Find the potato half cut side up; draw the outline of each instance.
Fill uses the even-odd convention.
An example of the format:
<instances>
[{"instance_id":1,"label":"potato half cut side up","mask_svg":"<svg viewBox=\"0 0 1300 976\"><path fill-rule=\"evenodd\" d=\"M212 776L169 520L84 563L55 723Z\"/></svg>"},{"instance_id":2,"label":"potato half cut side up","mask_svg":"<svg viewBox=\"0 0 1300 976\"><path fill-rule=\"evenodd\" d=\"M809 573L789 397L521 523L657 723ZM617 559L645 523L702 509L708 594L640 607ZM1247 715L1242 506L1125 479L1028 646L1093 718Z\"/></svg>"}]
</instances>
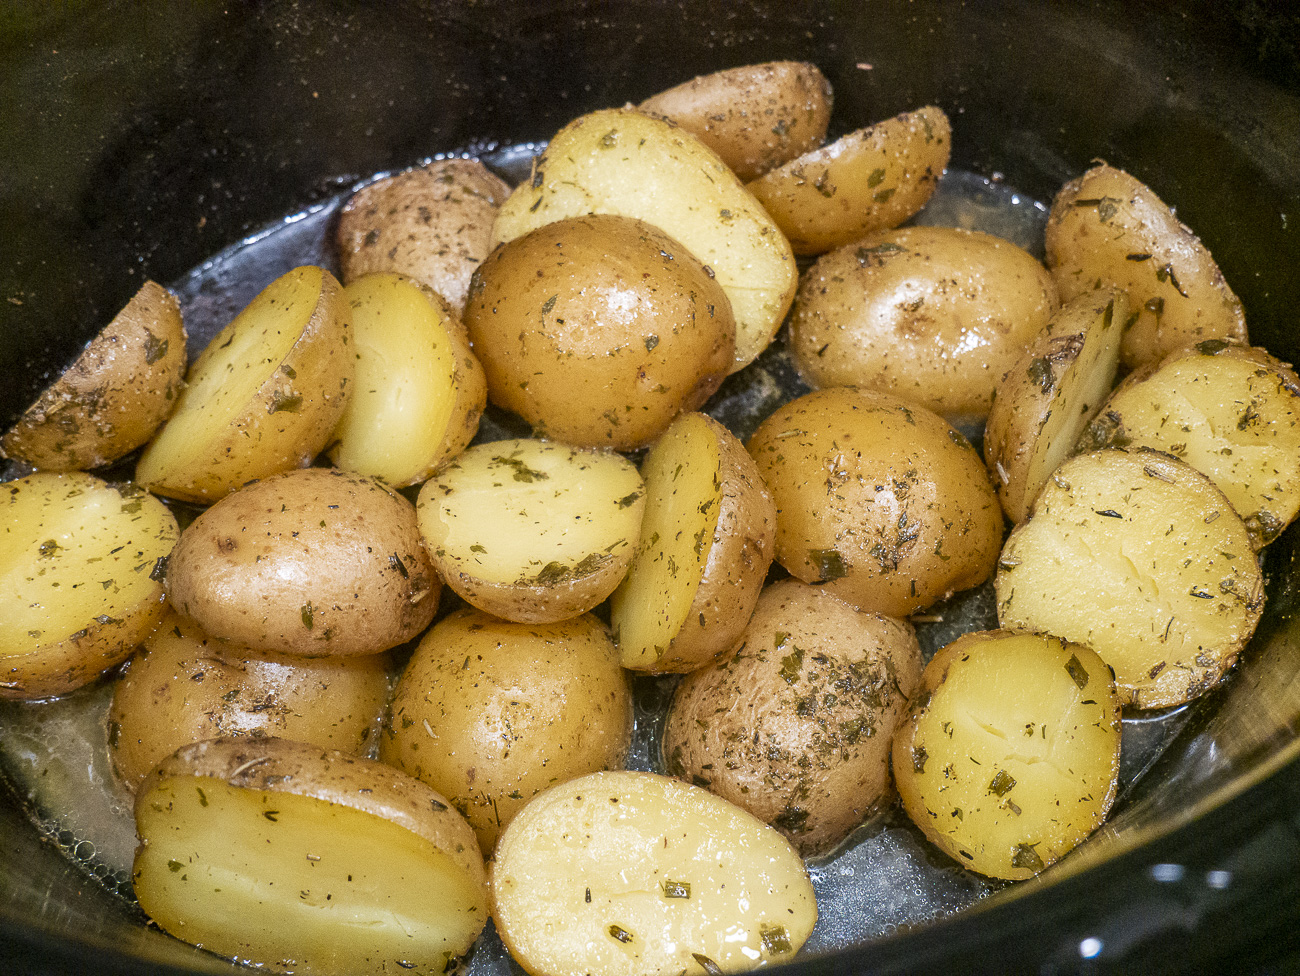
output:
<instances>
[{"instance_id":1,"label":"potato half cut side up","mask_svg":"<svg viewBox=\"0 0 1300 976\"><path fill-rule=\"evenodd\" d=\"M818 918L814 892L802 861L781 835L746 812L699 788L649 773L620 771L592 774L555 787L533 800L512 822L499 841L492 877L493 918L500 936L517 962L533 976L630 976L733 972L794 958Z\"/></svg>"},{"instance_id":2,"label":"potato half cut side up","mask_svg":"<svg viewBox=\"0 0 1300 976\"><path fill-rule=\"evenodd\" d=\"M162 762L141 787L134 810L140 842L132 875L140 906L164 931L223 956L237 958L273 972L363 976L407 972L434 976L467 951L487 921L486 873L471 829L439 795L421 783L382 764L279 739L218 739L187 746Z\"/></svg>"},{"instance_id":3,"label":"potato half cut side up","mask_svg":"<svg viewBox=\"0 0 1300 976\"><path fill-rule=\"evenodd\" d=\"M324 447L343 411L354 370L348 347L350 333L340 285L327 270L304 265L273 281L210 343L191 368L176 411L143 452L136 470L136 480L158 494L201 503L212 503L252 479L307 465Z\"/></svg>"}]
</instances>

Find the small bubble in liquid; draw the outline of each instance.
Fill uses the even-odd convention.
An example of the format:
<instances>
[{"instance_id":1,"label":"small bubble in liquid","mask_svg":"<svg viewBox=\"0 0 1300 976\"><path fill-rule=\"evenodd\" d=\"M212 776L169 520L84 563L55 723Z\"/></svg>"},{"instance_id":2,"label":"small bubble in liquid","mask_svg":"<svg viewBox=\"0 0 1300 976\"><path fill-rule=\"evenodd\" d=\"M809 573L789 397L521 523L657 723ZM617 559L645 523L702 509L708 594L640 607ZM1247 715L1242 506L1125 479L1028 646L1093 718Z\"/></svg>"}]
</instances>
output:
<instances>
[{"instance_id":1,"label":"small bubble in liquid","mask_svg":"<svg viewBox=\"0 0 1300 976\"><path fill-rule=\"evenodd\" d=\"M76 844L72 852L74 857L80 861L87 862L93 858L96 852L95 846L92 842L84 840Z\"/></svg>"}]
</instances>

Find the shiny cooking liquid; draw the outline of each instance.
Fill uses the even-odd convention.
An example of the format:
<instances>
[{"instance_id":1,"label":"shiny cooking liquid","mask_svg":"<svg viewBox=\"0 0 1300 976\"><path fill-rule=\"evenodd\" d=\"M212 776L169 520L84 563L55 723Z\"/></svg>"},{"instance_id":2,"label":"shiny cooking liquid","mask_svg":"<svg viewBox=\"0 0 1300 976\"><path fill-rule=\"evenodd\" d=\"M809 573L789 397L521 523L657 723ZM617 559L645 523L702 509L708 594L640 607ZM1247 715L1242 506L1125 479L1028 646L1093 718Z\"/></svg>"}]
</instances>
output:
<instances>
[{"instance_id":1,"label":"shiny cooking liquid","mask_svg":"<svg viewBox=\"0 0 1300 976\"><path fill-rule=\"evenodd\" d=\"M113 893L132 901L130 874L135 843L131 797L112 774L106 751L106 714L113 689L104 681L60 700L41 703L0 703L0 768L39 830ZM839 949L958 911L1004 885L966 871L938 854L898 809L858 829L837 852L809 864L821 917L804 953ZM190 338L191 358L272 279L301 264L317 264L338 272L332 244L332 226L346 194L269 226L207 261L174 284ZM1047 208L998 181L962 171L948 171L928 207L912 222L980 230L1002 236L1042 258ZM777 405L805 391L779 338L754 364L726 381L705 409L744 440ZM933 607L916 621L925 658L963 632L997 626L991 582ZM1124 720L1119 802L1187 720L1187 707ZM677 678L635 678L636 731L628 768L660 771L657 743L664 712ZM481 148L475 154L513 183L526 178L534 145ZM470 974L511 973L504 948L489 928L466 962ZM478 440L527 434L519 421L488 408ZM979 447L982 430L962 430Z\"/></svg>"}]
</instances>

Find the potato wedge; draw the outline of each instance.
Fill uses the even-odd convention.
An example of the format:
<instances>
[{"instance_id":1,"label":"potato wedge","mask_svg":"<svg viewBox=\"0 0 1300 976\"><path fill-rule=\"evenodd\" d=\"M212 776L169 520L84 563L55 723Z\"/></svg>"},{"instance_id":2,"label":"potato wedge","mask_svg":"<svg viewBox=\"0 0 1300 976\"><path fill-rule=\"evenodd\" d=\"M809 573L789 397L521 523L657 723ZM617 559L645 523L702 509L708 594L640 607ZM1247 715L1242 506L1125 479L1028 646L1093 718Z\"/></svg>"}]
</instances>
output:
<instances>
[{"instance_id":1,"label":"potato wedge","mask_svg":"<svg viewBox=\"0 0 1300 976\"><path fill-rule=\"evenodd\" d=\"M459 314L463 310L472 272L490 251L491 227L499 206L509 196L510 187L476 160L444 158L364 186L351 197L340 212L337 237L343 281L346 286L366 274L392 272L403 274L432 288Z\"/></svg>"},{"instance_id":2,"label":"potato wedge","mask_svg":"<svg viewBox=\"0 0 1300 976\"><path fill-rule=\"evenodd\" d=\"M786 235L796 255L816 255L849 244L870 233L896 228L926 205L947 166L951 147L951 128L946 114L939 107L927 106L856 131L823 148L810 151L747 185Z\"/></svg>"},{"instance_id":3,"label":"potato wedge","mask_svg":"<svg viewBox=\"0 0 1300 976\"><path fill-rule=\"evenodd\" d=\"M1036 495L1053 472L1074 450L1075 444L1108 395L1118 367L1119 350L1128 308L1125 292L1107 288L1080 296L1060 309L1021 358L1002 379L985 428L984 457L1004 511L1013 523L1023 522Z\"/></svg>"},{"instance_id":4,"label":"potato wedge","mask_svg":"<svg viewBox=\"0 0 1300 976\"><path fill-rule=\"evenodd\" d=\"M555 787L534 799L512 822L499 841L491 880L494 923L513 957L531 976L636 976L658 974L736 972L792 958L810 934L817 917L815 896L803 863L780 834L737 807L701 789L654 774L622 771L592 774Z\"/></svg>"},{"instance_id":5,"label":"potato wedge","mask_svg":"<svg viewBox=\"0 0 1300 976\"><path fill-rule=\"evenodd\" d=\"M1206 247L1147 186L1123 171L1101 163L1065 185L1054 199L1046 230L1046 261L1064 302L1101 286L1115 286L1128 292L1131 310L1121 351L1122 363L1130 369L1161 358L1181 347L1205 340L1223 339L1248 342L1243 309Z\"/></svg>"},{"instance_id":6,"label":"potato wedge","mask_svg":"<svg viewBox=\"0 0 1300 976\"><path fill-rule=\"evenodd\" d=\"M133 876L139 906L166 932L216 953L276 972L363 976L398 973L442 974L473 942L487 921L487 892L484 866L471 829L443 798L423 784L383 764L281 739L215 739L184 747L157 767L138 791L135 812L139 838Z\"/></svg>"},{"instance_id":7,"label":"potato wedge","mask_svg":"<svg viewBox=\"0 0 1300 976\"><path fill-rule=\"evenodd\" d=\"M559 132L535 163L532 179L520 185L503 205L492 230L494 247L557 220L595 213L609 213L642 219L681 243L714 273L731 303L737 330L733 373L749 363L771 342L793 299L797 281L796 261L782 232L724 163L685 129L632 110L603 110L580 117Z\"/></svg>"},{"instance_id":8,"label":"potato wedge","mask_svg":"<svg viewBox=\"0 0 1300 976\"><path fill-rule=\"evenodd\" d=\"M245 482L308 464L325 446L345 407L354 368L347 349L350 333L341 288L328 271L306 265L279 277L216 336L192 366L175 413L145 449L136 468L136 481L158 494L200 503L214 502Z\"/></svg>"},{"instance_id":9,"label":"potato wedge","mask_svg":"<svg viewBox=\"0 0 1300 976\"><path fill-rule=\"evenodd\" d=\"M120 663L153 631L165 612L162 568L179 535L175 518L160 501L134 485L107 483L83 473L40 473L6 483L0 537L0 698L42 698L66 693L94 680L101 672Z\"/></svg>"},{"instance_id":10,"label":"potato wedge","mask_svg":"<svg viewBox=\"0 0 1300 976\"><path fill-rule=\"evenodd\" d=\"M832 88L817 66L807 62L776 61L727 69L695 78L648 98L637 107L644 113L664 117L686 129L717 154L742 181L749 181L823 143L832 110Z\"/></svg>"},{"instance_id":11,"label":"potato wedge","mask_svg":"<svg viewBox=\"0 0 1300 976\"><path fill-rule=\"evenodd\" d=\"M423 485L417 507L420 528L438 572L453 590L470 604L501 618L526 623L552 622L578 616L602 602L620 582L636 552L644 506L644 485L635 467L617 454L523 439L485 443L471 448Z\"/></svg>"},{"instance_id":12,"label":"potato wedge","mask_svg":"<svg viewBox=\"0 0 1300 976\"><path fill-rule=\"evenodd\" d=\"M1132 446L1149 447L1176 455L1206 475L1221 489L1245 522L1257 549L1275 539L1300 511L1300 381L1293 370L1261 349L1233 345L1220 340L1206 340L1132 373L1114 393L1080 439L1079 450Z\"/></svg>"},{"instance_id":13,"label":"potato wedge","mask_svg":"<svg viewBox=\"0 0 1300 976\"><path fill-rule=\"evenodd\" d=\"M380 742L380 759L418 778L448 798L473 826L482 851L490 855L501 831L533 796L552 785L592 772L621 768L630 744L633 718L631 692L606 625L590 614L550 624L524 624L501 621L473 608L465 608L438 622L417 647L394 693L390 718Z\"/></svg>"},{"instance_id":14,"label":"potato wedge","mask_svg":"<svg viewBox=\"0 0 1300 976\"><path fill-rule=\"evenodd\" d=\"M995 582L1000 626L1052 634L1093 648L1114 671L1123 703L1146 709L1176 705L1206 692L1221 681L1253 632L1264 606L1263 579L1246 527L1222 493L1206 477L1175 457L1147 449L1110 449L1072 457L1053 474L1035 502L1030 518L1015 528L1003 549Z\"/></svg>"},{"instance_id":15,"label":"potato wedge","mask_svg":"<svg viewBox=\"0 0 1300 976\"><path fill-rule=\"evenodd\" d=\"M966 634L939 651L924 670L923 690L893 741L893 769L906 813L931 841L963 867L996 878L1022 880L1035 875L1073 849L1103 822L1115 798L1119 771L1121 710L1114 680L1102 659L1089 648L1050 636L992 631Z\"/></svg>"},{"instance_id":16,"label":"potato wedge","mask_svg":"<svg viewBox=\"0 0 1300 976\"><path fill-rule=\"evenodd\" d=\"M751 615L773 557L776 516L774 503L751 456L726 428L701 413L682 414L652 449L642 466L647 498L636 560L611 600L611 623L624 668L654 673L691 671L731 652Z\"/></svg>"},{"instance_id":17,"label":"potato wedge","mask_svg":"<svg viewBox=\"0 0 1300 976\"><path fill-rule=\"evenodd\" d=\"M354 280L343 292L349 311L356 374L351 396L335 431L330 457L337 466L379 478L395 488L425 481L443 461L460 453L474 437L486 402L486 381L482 367L471 351L462 325L446 302L426 286L397 274L372 274Z\"/></svg>"},{"instance_id":18,"label":"potato wedge","mask_svg":"<svg viewBox=\"0 0 1300 976\"><path fill-rule=\"evenodd\" d=\"M71 366L36 400L0 441L0 455L20 459L39 469L58 471L88 469L112 463L146 442L166 419L176 404L186 367L186 337L176 296L149 280L94 339Z\"/></svg>"}]
</instances>

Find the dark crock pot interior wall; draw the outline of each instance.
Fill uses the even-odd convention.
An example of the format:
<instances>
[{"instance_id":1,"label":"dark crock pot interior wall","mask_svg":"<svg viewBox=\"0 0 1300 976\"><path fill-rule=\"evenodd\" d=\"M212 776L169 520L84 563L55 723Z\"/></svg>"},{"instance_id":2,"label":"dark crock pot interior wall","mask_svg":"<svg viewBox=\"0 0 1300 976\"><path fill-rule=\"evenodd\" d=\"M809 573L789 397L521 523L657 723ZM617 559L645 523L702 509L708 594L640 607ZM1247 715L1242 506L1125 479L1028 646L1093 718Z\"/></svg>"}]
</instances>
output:
<instances>
[{"instance_id":1,"label":"dark crock pot interior wall","mask_svg":"<svg viewBox=\"0 0 1300 976\"><path fill-rule=\"evenodd\" d=\"M842 130L929 102L946 107L956 130L954 165L992 174L1043 200L1097 155L1138 174L1169 200L1210 246L1246 305L1253 335L1285 358L1297 358L1296 317L1300 296L1300 116L1299 15L1291 2L1083 3L994 0L959 2L576 2L523 3L510 0L349 4L318 1L196 3L15 3L0 14L0 260L0 422L6 425L149 276L164 283L265 223L339 191L359 177L493 138L505 144L545 138L582 110L640 98L699 72L760 60L794 58L816 60L836 86L835 126ZM218 964L135 924L136 915L80 875L27 828L11 802L0 806L0 958L4 972L83 972L85 955L116 944L133 958L99 957L102 972L145 972L148 961L221 969ZM980 971L970 960L950 971Z\"/></svg>"}]
</instances>

